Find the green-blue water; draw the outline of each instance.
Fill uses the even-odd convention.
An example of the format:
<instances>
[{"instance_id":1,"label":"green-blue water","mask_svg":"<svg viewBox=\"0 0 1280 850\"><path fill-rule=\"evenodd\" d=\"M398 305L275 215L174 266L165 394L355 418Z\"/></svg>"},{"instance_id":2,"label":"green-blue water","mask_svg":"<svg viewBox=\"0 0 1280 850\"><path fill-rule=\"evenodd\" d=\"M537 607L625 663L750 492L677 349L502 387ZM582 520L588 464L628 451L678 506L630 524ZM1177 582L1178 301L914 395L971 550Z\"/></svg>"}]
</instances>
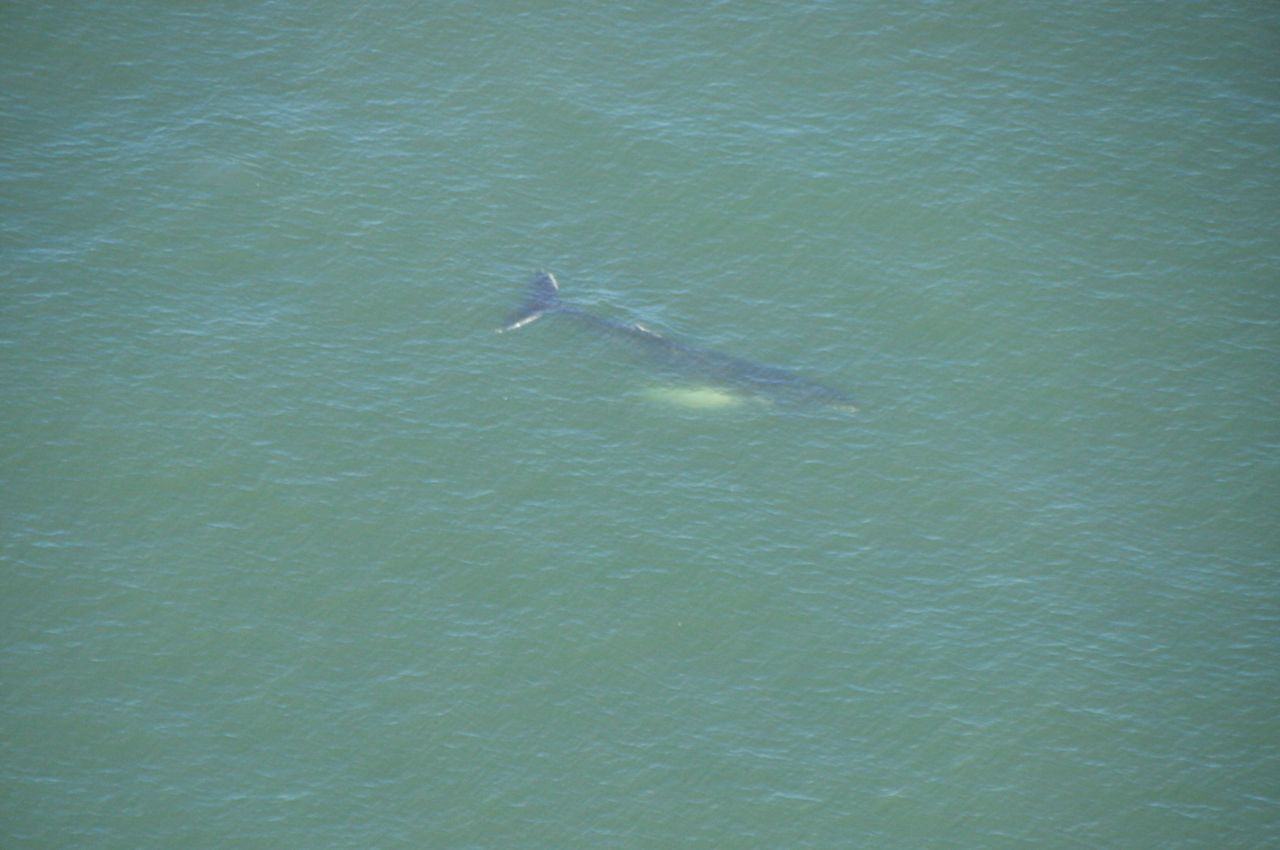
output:
<instances>
[{"instance_id":1,"label":"green-blue water","mask_svg":"<svg viewBox=\"0 0 1280 850\"><path fill-rule=\"evenodd\" d=\"M3 377L0 842L5 848L774 848L1263 847L1280 845L1280 536L1277 532L1280 355L1280 10L1261 2L1008 3L585 4L12 2L0 9L0 373ZM841 387L865 405L855 417L761 406L688 406L696 394L607 340L552 321L494 335L538 268L553 270L576 305Z\"/></svg>"}]
</instances>

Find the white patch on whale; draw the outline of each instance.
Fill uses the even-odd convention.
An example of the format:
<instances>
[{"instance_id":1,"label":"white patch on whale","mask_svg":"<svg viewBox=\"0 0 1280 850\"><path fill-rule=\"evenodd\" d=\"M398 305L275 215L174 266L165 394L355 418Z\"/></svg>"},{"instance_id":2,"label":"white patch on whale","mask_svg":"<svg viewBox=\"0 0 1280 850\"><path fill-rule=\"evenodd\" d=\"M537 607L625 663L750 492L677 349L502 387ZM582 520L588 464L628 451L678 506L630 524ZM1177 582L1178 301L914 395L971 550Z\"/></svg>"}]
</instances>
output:
<instances>
[{"instance_id":1,"label":"white patch on whale","mask_svg":"<svg viewBox=\"0 0 1280 850\"><path fill-rule=\"evenodd\" d=\"M714 410L741 407L752 399L722 388L711 386L656 386L647 388L642 394L646 399L693 410Z\"/></svg>"}]
</instances>

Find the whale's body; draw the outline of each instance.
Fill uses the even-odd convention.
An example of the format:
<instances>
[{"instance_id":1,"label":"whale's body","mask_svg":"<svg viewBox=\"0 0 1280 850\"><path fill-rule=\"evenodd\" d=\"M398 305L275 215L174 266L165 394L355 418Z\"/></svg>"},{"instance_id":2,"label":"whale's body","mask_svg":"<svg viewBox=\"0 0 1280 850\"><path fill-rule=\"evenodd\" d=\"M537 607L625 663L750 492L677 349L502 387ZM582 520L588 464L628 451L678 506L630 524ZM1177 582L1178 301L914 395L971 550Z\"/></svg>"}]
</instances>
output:
<instances>
[{"instance_id":1,"label":"whale's body","mask_svg":"<svg viewBox=\"0 0 1280 850\"><path fill-rule=\"evenodd\" d=\"M780 403L820 405L850 411L857 410L856 402L842 391L808 379L788 370L735 357L688 344L662 335L640 325L602 317L561 300L556 278L548 272L540 272L532 280L527 301L497 330L501 333L522 328L547 315L558 315L626 340L668 370L689 379L734 393Z\"/></svg>"}]
</instances>

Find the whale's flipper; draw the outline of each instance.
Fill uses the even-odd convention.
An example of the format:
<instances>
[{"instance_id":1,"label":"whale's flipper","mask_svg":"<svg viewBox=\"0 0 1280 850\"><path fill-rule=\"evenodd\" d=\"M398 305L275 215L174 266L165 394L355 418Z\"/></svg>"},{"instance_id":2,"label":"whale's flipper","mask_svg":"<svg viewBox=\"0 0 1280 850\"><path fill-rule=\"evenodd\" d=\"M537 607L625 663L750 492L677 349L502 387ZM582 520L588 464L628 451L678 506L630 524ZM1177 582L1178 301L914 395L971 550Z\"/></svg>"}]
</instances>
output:
<instances>
[{"instance_id":1,"label":"whale's flipper","mask_svg":"<svg viewBox=\"0 0 1280 850\"><path fill-rule=\"evenodd\" d=\"M515 330L532 323L546 313L558 309L560 304L558 283L552 274L547 272L539 272L531 282L529 296L525 303L507 319L498 330L499 333Z\"/></svg>"}]
</instances>

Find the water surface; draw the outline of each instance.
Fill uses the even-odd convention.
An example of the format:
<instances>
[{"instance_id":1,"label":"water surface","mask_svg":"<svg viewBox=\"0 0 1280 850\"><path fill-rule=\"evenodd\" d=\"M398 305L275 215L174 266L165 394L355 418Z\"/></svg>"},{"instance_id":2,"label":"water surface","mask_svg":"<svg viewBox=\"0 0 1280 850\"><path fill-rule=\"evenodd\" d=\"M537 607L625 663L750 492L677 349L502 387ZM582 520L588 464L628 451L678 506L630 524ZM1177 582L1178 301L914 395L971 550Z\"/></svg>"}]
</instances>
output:
<instances>
[{"instance_id":1,"label":"water surface","mask_svg":"<svg viewBox=\"0 0 1280 850\"><path fill-rule=\"evenodd\" d=\"M459 4L226 4L210 8L88 3L10 5L2 32L4 231L0 325L6 429L2 475L4 750L0 822L5 847L1264 847L1280 841L1277 764L1277 320L1277 13L1260 3L804 4L775 9L568 7L517 12ZM750 405L689 404L685 388L595 336L548 324L495 336L537 268L552 269L583 307L848 389L864 406L854 418Z\"/></svg>"}]
</instances>

